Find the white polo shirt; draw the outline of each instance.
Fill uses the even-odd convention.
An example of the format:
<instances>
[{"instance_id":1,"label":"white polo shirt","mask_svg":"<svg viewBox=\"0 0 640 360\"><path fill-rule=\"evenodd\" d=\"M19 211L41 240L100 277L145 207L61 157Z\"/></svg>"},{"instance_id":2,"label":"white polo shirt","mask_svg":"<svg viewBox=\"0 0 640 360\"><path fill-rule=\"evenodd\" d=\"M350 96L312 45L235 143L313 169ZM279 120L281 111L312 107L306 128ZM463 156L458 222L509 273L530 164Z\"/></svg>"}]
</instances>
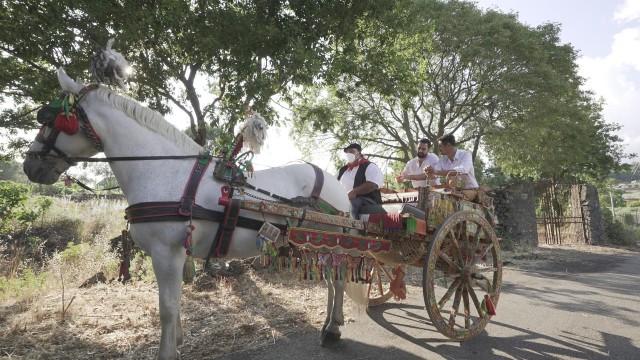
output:
<instances>
[{"instance_id":1,"label":"white polo shirt","mask_svg":"<svg viewBox=\"0 0 640 360\"><path fill-rule=\"evenodd\" d=\"M465 182L465 189L475 189L479 187L477 182L475 176L471 152L465 150L457 149L452 162L446 155L440 156L439 161L435 169L438 171L443 171L452 170L465 175L461 175Z\"/></svg>"},{"instance_id":2,"label":"white polo shirt","mask_svg":"<svg viewBox=\"0 0 640 360\"><path fill-rule=\"evenodd\" d=\"M376 183L380 189L384 184L384 177L382 172L378 166L374 163L369 163L366 169L365 174L365 180L369 182ZM351 191L353 188L355 177L360 166L358 166L350 170L347 169L343 174L340 181L347 191Z\"/></svg>"},{"instance_id":3,"label":"white polo shirt","mask_svg":"<svg viewBox=\"0 0 640 360\"><path fill-rule=\"evenodd\" d=\"M425 159L421 159L417 157L413 158L405 165L404 169L401 174L405 176L408 175L419 175L424 174L424 169L430 166L434 168L438 165L439 159L436 155L432 153L428 153ZM412 186L414 188L423 187L427 187L427 180L411 180ZM439 179L434 179L433 184L439 184Z\"/></svg>"}]
</instances>

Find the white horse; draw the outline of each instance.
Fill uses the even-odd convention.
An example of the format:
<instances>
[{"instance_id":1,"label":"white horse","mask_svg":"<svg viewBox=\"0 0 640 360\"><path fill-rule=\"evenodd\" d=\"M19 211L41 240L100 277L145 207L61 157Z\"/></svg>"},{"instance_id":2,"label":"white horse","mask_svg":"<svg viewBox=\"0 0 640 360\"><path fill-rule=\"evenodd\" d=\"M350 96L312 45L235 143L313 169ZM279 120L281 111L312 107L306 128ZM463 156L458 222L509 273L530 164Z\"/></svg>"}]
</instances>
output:
<instances>
[{"instance_id":1,"label":"white horse","mask_svg":"<svg viewBox=\"0 0 640 360\"><path fill-rule=\"evenodd\" d=\"M128 98L119 95L104 87L100 87L83 95L79 103L102 143L105 156L110 157L193 155L202 151L201 147L163 119L161 115ZM182 282L182 271L186 256L184 242L187 221L131 223L131 235L138 246L151 256L155 275L158 283L161 332L158 359L177 359L177 348L182 342L182 330L180 316L180 305ZM129 204L159 201L179 201L195 160L179 160L111 162L111 167ZM63 157L89 157L98 153L94 143L82 131L72 135L61 133L55 139L53 149L40 142L53 131L53 124L43 126L41 134L31 146L29 152L38 156L27 156L23 168L30 180L39 183L52 184L71 165ZM297 164L255 172L248 182L255 186L287 198L309 196L314 186L315 172L309 164ZM328 301L327 316L322 334L323 343L338 340L340 336L339 326L344 324L342 309L344 282L328 279ZM260 255L256 245L257 231L238 227L234 232L227 258L245 258ZM208 209L223 211L218 202L223 184L213 178L211 165L201 181L195 202ZM202 258L206 257L219 223L194 219L195 228L192 239L193 255ZM345 189L332 175L326 173L320 197L340 211L347 212L350 205ZM63 70L58 69L58 79L62 88L66 93L78 95L84 87L70 78ZM249 218L265 220L261 214L242 211L240 215ZM267 221L284 224L284 220L266 216Z\"/></svg>"}]
</instances>

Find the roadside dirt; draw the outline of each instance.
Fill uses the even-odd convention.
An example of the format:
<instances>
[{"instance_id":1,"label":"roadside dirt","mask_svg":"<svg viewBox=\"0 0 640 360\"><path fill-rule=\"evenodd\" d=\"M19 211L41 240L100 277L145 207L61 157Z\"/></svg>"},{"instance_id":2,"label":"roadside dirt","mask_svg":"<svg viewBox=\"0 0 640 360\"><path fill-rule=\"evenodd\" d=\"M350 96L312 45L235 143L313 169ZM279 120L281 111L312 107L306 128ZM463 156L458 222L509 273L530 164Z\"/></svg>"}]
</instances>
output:
<instances>
[{"instance_id":1,"label":"roadside dirt","mask_svg":"<svg viewBox=\"0 0 640 360\"><path fill-rule=\"evenodd\" d=\"M65 302L75 298L62 322L61 319L61 292L53 292L20 302L10 301L0 305L0 359L153 359L157 351L159 336L159 322L156 285L138 282L127 285L115 283L97 285L84 289L66 289ZM209 359L272 345L281 340L293 337L307 336L315 341L325 316L326 289L323 283L298 281L294 274L247 270L236 278L220 279L200 276L193 285L184 286L182 305L182 318L185 331L185 344L179 349L185 359ZM504 253L506 267L533 273L551 272L568 274L605 272L630 258L640 255L639 250L589 246L576 247L543 247L524 252ZM407 276L409 293L416 295L420 304L422 269L412 268ZM347 298L345 312L350 324L359 312Z\"/></svg>"}]
</instances>

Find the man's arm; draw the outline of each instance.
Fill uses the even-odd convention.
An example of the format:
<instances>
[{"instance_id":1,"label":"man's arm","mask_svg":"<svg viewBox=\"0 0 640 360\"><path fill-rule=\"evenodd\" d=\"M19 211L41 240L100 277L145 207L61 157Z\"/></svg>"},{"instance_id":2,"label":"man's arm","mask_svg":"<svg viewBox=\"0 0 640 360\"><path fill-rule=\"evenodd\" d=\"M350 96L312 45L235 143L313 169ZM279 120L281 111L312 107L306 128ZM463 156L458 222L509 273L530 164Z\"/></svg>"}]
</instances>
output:
<instances>
[{"instance_id":1,"label":"man's arm","mask_svg":"<svg viewBox=\"0 0 640 360\"><path fill-rule=\"evenodd\" d=\"M461 162L462 167L462 171L467 174L471 174L474 168L473 165L473 161L472 156L470 152L465 152L464 156Z\"/></svg>"},{"instance_id":2,"label":"man's arm","mask_svg":"<svg viewBox=\"0 0 640 360\"><path fill-rule=\"evenodd\" d=\"M425 180L427 179L427 175L425 174L417 174L415 175L408 175L404 176L404 179L409 180Z\"/></svg>"},{"instance_id":3,"label":"man's arm","mask_svg":"<svg viewBox=\"0 0 640 360\"><path fill-rule=\"evenodd\" d=\"M396 177L397 182L402 182L410 180L426 180L427 178L426 174L408 174L409 170L409 163L407 163L404 168L400 175Z\"/></svg>"},{"instance_id":4,"label":"man's arm","mask_svg":"<svg viewBox=\"0 0 640 360\"><path fill-rule=\"evenodd\" d=\"M348 193L349 199L353 199L357 196L366 194L377 189L383 185L384 181L384 176L379 168L374 163L370 163L367 168L365 174L365 182Z\"/></svg>"},{"instance_id":5,"label":"man's arm","mask_svg":"<svg viewBox=\"0 0 640 360\"><path fill-rule=\"evenodd\" d=\"M378 188L378 185L372 182L368 181L353 189L349 192L349 198L352 199L358 196L370 193Z\"/></svg>"},{"instance_id":6,"label":"man's arm","mask_svg":"<svg viewBox=\"0 0 640 360\"><path fill-rule=\"evenodd\" d=\"M439 169L439 166L433 167L428 167L424 169L425 174L429 177L442 176L452 176L467 175L472 173L473 167L473 162L470 153L465 152L461 160L461 165L457 166L453 169L447 170L443 170Z\"/></svg>"}]
</instances>

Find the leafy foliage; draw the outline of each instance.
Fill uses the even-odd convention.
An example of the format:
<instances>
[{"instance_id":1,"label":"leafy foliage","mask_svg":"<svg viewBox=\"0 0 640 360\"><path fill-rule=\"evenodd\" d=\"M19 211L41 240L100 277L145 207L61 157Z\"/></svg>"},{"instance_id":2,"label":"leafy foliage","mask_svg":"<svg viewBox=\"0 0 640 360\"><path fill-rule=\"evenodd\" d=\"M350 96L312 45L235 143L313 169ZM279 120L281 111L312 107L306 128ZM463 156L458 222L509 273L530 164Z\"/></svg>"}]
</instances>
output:
<instances>
[{"instance_id":1,"label":"leafy foliage","mask_svg":"<svg viewBox=\"0 0 640 360\"><path fill-rule=\"evenodd\" d=\"M603 216L607 240L610 244L629 246L635 246L638 238L640 237L640 229L636 226L630 226L613 218L611 211L607 208L603 208Z\"/></svg>"},{"instance_id":2,"label":"leafy foliage","mask_svg":"<svg viewBox=\"0 0 640 360\"><path fill-rule=\"evenodd\" d=\"M248 106L266 115L274 115L270 102L271 97L293 84L308 84L320 75L329 60L328 51L337 39L350 36L353 26L359 19L375 14L375 9L385 5L384 1L356 2L341 0L319 2L305 1L240 1L236 0L208 1L163 0L153 2L125 1L56 0L46 1L18 0L3 3L0 17L11 21L0 21L0 96L3 103L14 104L0 114L0 129L7 131L34 128L34 114L29 112L36 104L46 102L60 90L52 70L63 65L74 77L89 79L87 63L94 51L103 46L109 38L116 38L115 46L135 68L131 95L163 113L167 113L173 104L189 117L191 132L197 142L204 145L208 126L231 131Z\"/></svg>"},{"instance_id":3,"label":"leafy foliage","mask_svg":"<svg viewBox=\"0 0 640 360\"><path fill-rule=\"evenodd\" d=\"M23 227L32 223L45 213L52 203L50 199L41 197L36 200L35 207L28 207L27 202L29 194L29 189L26 185L16 183L9 181L0 181L0 234L18 227Z\"/></svg>"},{"instance_id":4,"label":"leafy foliage","mask_svg":"<svg viewBox=\"0 0 640 360\"><path fill-rule=\"evenodd\" d=\"M327 82L314 89L303 89L293 103L295 111L295 134L309 138L320 138L329 134L336 149L348 141L358 140L367 145L374 156L404 162L414 156L415 144L423 136L436 143L437 137L453 132L464 147L472 151L475 159L482 146L505 174L518 177L549 178L601 178L617 167L621 157L620 139L615 136L616 126L604 122L600 115L601 108L592 95L579 89L584 81L577 75L576 52L571 46L560 43L558 25L548 24L533 28L519 22L516 16L492 10L482 11L472 3L457 1L424 1L420 2L398 2L391 13L370 21L358 23L355 39L339 48Z\"/></svg>"}]
</instances>

